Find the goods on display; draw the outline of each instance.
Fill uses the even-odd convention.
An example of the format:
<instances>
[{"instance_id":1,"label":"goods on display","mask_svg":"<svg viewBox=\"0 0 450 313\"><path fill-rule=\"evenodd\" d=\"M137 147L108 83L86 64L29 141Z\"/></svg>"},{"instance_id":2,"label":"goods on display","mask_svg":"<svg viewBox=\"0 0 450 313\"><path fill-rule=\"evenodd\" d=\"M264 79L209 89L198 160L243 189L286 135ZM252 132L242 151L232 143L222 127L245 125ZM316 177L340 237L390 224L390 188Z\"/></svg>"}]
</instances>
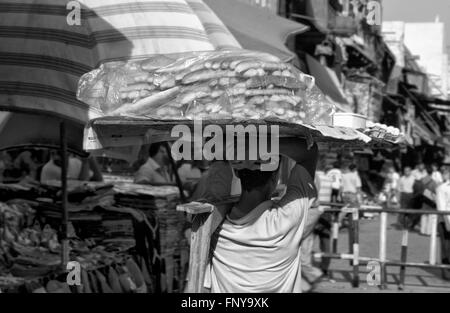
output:
<instances>
[{"instance_id":1,"label":"goods on display","mask_svg":"<svg viewBox=\"0 0 450 313\"><path fill-rule=\"evenodd\" d=\"M116 204L125 207L132 207L140 210L146 217L144 227L145 239L137 244L137 249L143 254L149 253L149 256L152 261L153 268L164 267L165 276L161 278L161 289L171 292L176 290L181 291L187 271L189 258L189 245L184 236L184 232L186 220L184 213L176 211L176 207L180 202L179 191L177 187L171 186L160 186L140 185L124 182L116 184L115 189L116 193ZM152 250L146 249L145 246L150 246L152 242L156 242L156 247Z\"/></svg>"},{"instance_id":2,"label":"goods on display","mask_svg":"<svg viewBox=\"0 0 450 313\"><path fill-rule=\"evenodd\" d=\"M182 56L155 56L145 60L126 63L108 63L84 75L79 82L78 96L80 100L100 109L107 116L136 116L162 119L249 119L279 118L291 122L313 124L330 124L330 115L333 110L333 105L323 100L323 96L315 86L313 77L304 74L289 64L284 63L274 56L264 53L242 50L233 51L188 53Z\"/></svg>"},{"instance_id":3,"label":"goods on display","mask_svg":"<svg viewBox=\"0 0 450 313\"><path fill-rule=\"evenodd\" d=\"M375 123L368 121L367 123L367 127L364 133L372 138L376 138L380 140L383 140L394 143L400 143L405 140L404 135L398 128L390 126L384 125L386 124Z\"/></svg>"},{"instance_id":4,"label":"goods on display","mask_svg":"<svg viewBox=\"0 0 450 313\"><path fill-rule=\"evenodd\" d=\"M61 268L61 246L58 239L62 215L60 203L60 189L57 183L50 185L33 184L29 185L1 185L0 190L4 194L8 193L8 201L0 203L0 292L75 292L79 293L102 292L149 292L180 291L187 271L188 253L188 245L183 239L184 215L175 209L179 196L178 189L171 186L139 186L132 184L117 182L117 189L113 184L77 182L70 181L68 188L69 210L69 242L70 260L80 262L82 269L82 288L68 288L64 282L68 273ZM30 193L23 194L24 189ZM102 197L108 200L99 201Z\"/></svg>"}]
</instances>

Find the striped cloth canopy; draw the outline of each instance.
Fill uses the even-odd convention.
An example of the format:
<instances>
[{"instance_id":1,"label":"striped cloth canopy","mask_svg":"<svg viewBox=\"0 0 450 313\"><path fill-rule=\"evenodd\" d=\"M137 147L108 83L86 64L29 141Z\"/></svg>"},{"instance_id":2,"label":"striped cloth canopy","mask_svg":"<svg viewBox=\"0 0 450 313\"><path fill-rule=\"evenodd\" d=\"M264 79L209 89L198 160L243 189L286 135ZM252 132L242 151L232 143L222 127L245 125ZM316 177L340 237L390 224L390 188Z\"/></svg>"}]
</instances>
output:
<instances>
[{"instance_id":1,"label":"striped cloth canopy","mask_svg":"<svg viewBox=\"0 0 450 313\"><path fill-rule=\"evenodd\" d=\"M206 51L222 49L240 48L239 44L220 20L201 0L80 0L76 1L62 0L0 0L0 110L37 112L59 116L84 123L90 119L100 116L99 112L76 99L77 84L80 77L105 62L141 58L156 54L183 53L189 51ZM68 20L76 21L78 9L71 4L80 5L80 25L69 25Z\"/></svg>"}]
</instances>

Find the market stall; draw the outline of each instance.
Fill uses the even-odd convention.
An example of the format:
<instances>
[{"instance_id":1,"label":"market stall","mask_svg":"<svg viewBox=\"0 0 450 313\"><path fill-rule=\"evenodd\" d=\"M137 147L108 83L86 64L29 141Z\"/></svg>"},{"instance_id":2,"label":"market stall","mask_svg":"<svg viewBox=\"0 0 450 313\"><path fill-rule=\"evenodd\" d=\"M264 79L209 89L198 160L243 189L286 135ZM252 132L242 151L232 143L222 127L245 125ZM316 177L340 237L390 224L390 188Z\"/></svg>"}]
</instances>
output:
<instances>
[{"instance_id":1,"label":"market stall","mask_svg":"<svg viewBox=\"0 0 450 313\"><path fill-rule=\"evenodd\" d=\"M2 73L0 92L0 109L10 112L4 114L1 127L5 134L16 134L14 130L21 125L29 125L19 132L20 136L2 136L1 148L33 146L46 147L61 147L63 163L67 156L66 146L72 153L84 154L80 149L83 124L91 118L100 116L98 107L88 105L76 99L77 82L80 76L104 62L137 59L156 54L240 48L240 46L213 12L206 7L201 9L201 15L197 10L202 1L181 1L174 5L159 3L147 3L125 0L111 5L106 5L100 1L78 1L76 5L68 8L66 1L58 1L51 4L46 1L2 3L0 13L4 26L0 32L4 44L0 49L0 66ZM70 194L67 190L66 172L63 166L61 192L54 195L53 201L63 208L63 225L68 225L70 218L69 214L70 201L65 200ZM68 240L65 239L62 270L65 271L65 263L69 261L68 250ZM62 237L68 236L68 229L62 229ZM159 287L155 290L166 290ZM68 12L72 19L68 20Z\"/></svg>"},{"instance_id":2,"label":"market stall","mask_svg":"<svg viewBox=\"0 0 450 313\"><path fill-rule=\"evenodd\" d=\"M70 182L68 188L69 232L70 260L79 262L81 270L81 286L64 286L64 292L81 293L98 292L102 293L115 292L176 292L182 290L187 269L188 253L186 240L183 238L184 214L175 210L176 205L180 203L178 189L174 187L158 187L121 183L112 184L105 183ZM0 291L5 292L53 292L51 286L67 282L68 274L61 266L61 245L58 239L58 230L62 215L57 195L60 191L60 184L56 181L54 185L22 185L12 184L0 185L0 190L2 201L0 205ZM120 279L118 288L116 276Z\"/></svg>"},{"instance_id":3,"label":"market stall","mask_svg":"<svg viewBox=\"0 0 450 313\"><path fill-rule=\"evenodd\" d=\"M25 184L12 184L0 185L0 190L2 199L0 225L1 232L0 275L0 288L2 292L55 292L57 288L61 292L88 292L94 288L102 292L109 292L112 284L111 279L121 278L123 291L146 290L154 285L148 273L146 260L134 250L136 238L133 225L139 222L139 213L133 210L114 206L114 194L112 185L101 183L71 183L68 189L68 209L70 213L68 228L68 236L70 255L70 260L79 262L81 270L81 285L69 286L67 272L61 266L61 243L58 235L62 218L61 205L57 194L61 192L60 183L55 181L55 185ZM146 285L139 279L146 275ZM126 284L131 278L134 286ZM105 282L105 277L109 277L110 282ZM138 272L136 263L140 264Z\"/></svg>"},{"instance_id":4,"label":"market stall","mask_svg":"<svg viewBox=\"0 0 450 313\"><path fill-rule=\"evenodd\" d=\"M137 3L125 1L127 5L108 6L108 10L99 2L81 1L81 26L66 26L65 4L52 7L55 13L51 19L40 13L21 20L25 26L34 25L37 30L47 29L45 36L32 28L20 38L30 36L33 43L31 53L18 49L16 24L4 31L8 42L0 52L13 58L0 58L0 66L9 74L1 80L0 109L34 112L39 111L87 124L84 133L84 150L100 152L104 149L164 141L174 141L180 138L171 135L174 126L183 125L195 131L196 121L202 120L201 132L214 124L224 130L230 125L277 126L281 135L306 138L309 144L320 142L354 146L398 141L401 136L373 123L350 127L336 124L332 117L335 108L314 85L314 78L303 73L277 56L262 52L243 50L228 30L202 1L190 0L169 8L159 3ZM71 186L66 179L65 167L62 167L62 181L49 197L36 196L19 218L43 214L46 219L38 232L40 241L24 238L25 249L16 246L22 233L28 234L34 225L24 221L10 225L7 219L3 220L2 263L7 285L19 286L38 276L38 291L44 284L47 292L63 290L64 275L50 267L59 264L54 257L61 251L55 240L43 240L45 227L52 224L49 220L63 218L63 264L74 258L82 263L83 289L72 290L78 292L145 292L183 291L186 277L189 251L183 234L186 215L175 210L185 194L180 186L143 186L117 181L113 184ZM28 4L2 4L11 14L6 16L10 19ZM5 212L20 212L20 208L15 206L18 196L5 202ZM62 160L66 160L67 130L64 125L61 138ZM12 270L22 254L26 256L26 269ZM67 49L54 49L69 44L71 53L66 54ZM10 228L15 226L16 234L9 235ZM286 49L277 49L283 55ZM138 17L129 14L140 12ZM64 28L55 30L57 24ZM89 190L80 193L79 188Z\"/></svg>"}]
</instances>

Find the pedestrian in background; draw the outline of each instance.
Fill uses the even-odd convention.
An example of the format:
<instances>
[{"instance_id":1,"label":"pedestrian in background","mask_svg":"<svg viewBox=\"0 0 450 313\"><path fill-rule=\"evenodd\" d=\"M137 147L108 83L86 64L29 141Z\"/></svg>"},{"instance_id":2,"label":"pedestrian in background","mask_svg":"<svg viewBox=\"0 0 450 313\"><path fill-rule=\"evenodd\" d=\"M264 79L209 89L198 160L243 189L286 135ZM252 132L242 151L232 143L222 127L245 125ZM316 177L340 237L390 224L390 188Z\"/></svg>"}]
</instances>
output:
<instances>
[{"instance_id":1,"label":"pedestrian in background","mask_svg":"<svg viewBox=\"0 0 450 313\"><path fill-rule=\"evenodd\" d=\"M450 215L440 215L438 221L438 231L440 239L441 245L441 258L442 264L450 265ZM437 188L436 193L436 202L438 211L450 211L450 172L448 168L443 170L443 183ZM450 270L443 270L443 278L449 280L450 278Z\"/></svg>"},{"instance_id":2,"label":"pedestrian in background","mask_svg":"<svg viewBox=\"0 0 450 313\"><path fill-rule=\"evenodd\" d=\"M332 182L331 186L332 188L331 200L334 204L341 201L341 197L342 177L342 172L340 168L340 164L338 162L334 162L336 163L333 163L333 168L328 171L327 174L328 178L330 178Z\"/></svg>"},{"instance_id":3,"label":"pedestrian in background","mask_svg":"<svg viewBox=\"0 0 450 313\"><path fill-rule=\"evenodd\" d=\"M431 166L426 167L427 174L421 181L424 189L422 195L423 195L422 210L432 210L436 209L436 190L437 186L436 182L432 178L433 170ZM424 235L431 235L431 220L430 215L426 214L422 214L420 221L420 233Z\"/></svg>"},{"instance_id":4,"label":"pedestrian in background","mask_svg":"<svg viewBox=\"0 0 450 313\"><path fill-rule=\"evenodd\" d=\"M413 207L411 202L413 198L413 187L415 182L415 178L412 174L412 169L408 166L404 168L403 176L400 178L398 187L400 195L400 205L401 209L409 209ZM398 214L398 223L404 227L406 227L405 215L401 214Z\"/></svg>"},{"instance_id":5,"label":"pedestrian in background","mask_svg":"<svg viewBox=\"0 0 450 313\"><path fill-rule=\"evenodd\" d=\"M443 177L441 173L437 164L435 163L433 163L432 166L432 174L431 176L433 180L434 180L437 185L441 185L439 184L443 183Z\"/></svg>"},{"instance_id":6,"label":"pedestrian in background","mask_svg":"<svg viewBox=\"0 0 450 313\"><path fill-rule=\"evenodd\" d=\"M399 194L398 188L400 177L400 175L396 172L395 167L391 165L388 168L386 183L387 197L388 205L393 206L397 206L399 201L398 200L398 192Z\"/></svg>"},{"instance_id":7,"label":"pedestrian in background","mask_svg":"<svg viewBox=\"0 0 450 313\"><path fill-rule=\"evenodd\" d=\"M330 207L325 205L319 204L319 210L323 212L318 221L316 227L314 231L315 235L319 238L319 248L322 253L331 253L331 244L330 246L332 227L333 213L324 211ZM316 172L316 177L319 177L320 183L318 190L318 195L320 203L326 203L331 201L332 195L332 179L322 171L320 170ZM320 268L323 274L322 279L326 279L330 278L329 268L331 259L326 257L321 258Z\"/></svg>"},{"instance_id":8,"label":"pedestrian in background","mask_svg":"<svg viewBox=\"0 0 450 313\"><path fill-rule=\"evenodd\" d=\"M345 205L351 208L358 208L361 203L361 189L362 185L360 177L356 169L356 165L348 163L343 165L342 184L342 198L344 205ZM346 222L348 226L349 252L351 254L353 254L353 242L354 236L353 232L352 221L350 217ZM349 217L351 214L343 212L339 213L339 221L340 225L345 225L344 222L345 217Z\"/></svg>"},{"instance_id":9,"label":"pedestrian in background","mask_svg":"<svg viewBox=\"0 0 450 313\"><path fill-rule=\"evenodd\" d=\"M427 171L426 171L424 163L418 163L415 167L415 168L412 172L412 174L415 178L416 180L420 180L427 176Z\"/></svg>"},{"instance_id":10,"label":"pedestrian in background","mask_svg":"<svg viewBox=\"0 0 450 313\"><path fill-rule=\"evenodd\" d=\"M342 175L342 188L341 186L342 194L342 199L345 204L354 205L359 205L361 201L361 189L362 185L360 177L356 169L356 165L348 163L344 165Z\"/></svg>"}]
</instances>

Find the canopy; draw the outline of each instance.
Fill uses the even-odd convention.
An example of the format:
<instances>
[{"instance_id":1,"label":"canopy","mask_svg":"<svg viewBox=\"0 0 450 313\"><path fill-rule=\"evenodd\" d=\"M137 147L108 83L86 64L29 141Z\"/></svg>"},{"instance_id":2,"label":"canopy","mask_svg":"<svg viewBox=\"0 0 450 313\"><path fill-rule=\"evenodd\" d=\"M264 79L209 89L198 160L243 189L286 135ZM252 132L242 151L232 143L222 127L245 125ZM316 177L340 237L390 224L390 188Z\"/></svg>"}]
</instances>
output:
<instances>
[{"instance_id":1,"label":"canopy","mask_svg":"<svg viewBox=\"0 0 450 313\"><path fill-rule=\"evenodd\" d=\"M100 116L100 112L76 99L76 91L79 78L103 62L140 58L155 54L182 53L188 51L206 51L218 49L240 48L239 44L213 12L199 0L80 0L71 2L78 3L80 7L67 8L68 0L8 0L0 2L0 73L0 110L14 110L32 112L44 112L83 123L92 118Z\"/></svg>"},{"instance_id":2,"label":"canopy","mask_svg":"<svg viewBox=\"0 0 450 313\"><path fill-rule=\"evenodd\" d=\"M348 105L344 92L341 87L338 79L334 71L318 62L315 58L307 54L306 59L310 74L315 77L316 83L319 89L327 95L334 101L342 105L340 106L345 108L345 105Z\"/></svg>"},{"instance_id":3,"label":"canopy","mask_svg":"<svg viewBox=\"0 0 450 313\"><path fill-rule=\"evenodd\" d=\"M34 114L20 113L0 112L0 150L8 148L34 146L53 148L59 148L60 143L59 128L60 120L52 116L41 114L38 115ZM65 121L67 144L69 151L79 154L83 151L82 147L83 141L83 125L72 121Z\"/></svg>"},{"instance_id":4,"label":"canopy","mask_svg":"<svg viewBox=\"0 0 450 313\"><path fill-rule=\"evenodd\" d=\"M204 2L213 10L229 29L239 42L245 49L261 51L269 53L277 56L284 61L291 61L296 55L285 46L289 36L305 32L310 28L306 25L280 17L265 9L247 4L237 0L205 0Z\"/></svg>"}]
</instances>

